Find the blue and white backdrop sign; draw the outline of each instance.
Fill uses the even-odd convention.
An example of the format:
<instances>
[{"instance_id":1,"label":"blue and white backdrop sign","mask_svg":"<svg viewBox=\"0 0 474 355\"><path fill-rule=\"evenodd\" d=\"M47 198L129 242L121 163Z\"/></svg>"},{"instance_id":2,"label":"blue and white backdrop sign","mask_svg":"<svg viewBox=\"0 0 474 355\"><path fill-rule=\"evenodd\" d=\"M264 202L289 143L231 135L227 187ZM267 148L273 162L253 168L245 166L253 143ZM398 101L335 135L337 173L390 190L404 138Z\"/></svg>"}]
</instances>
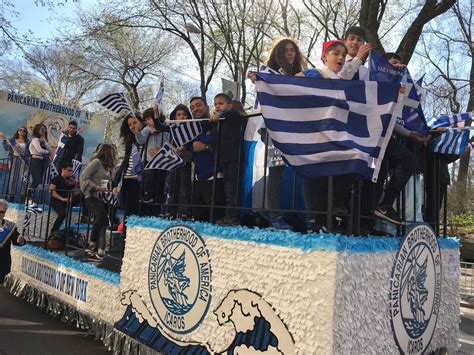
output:
<instances>
[{"instance_id":1,"label":"blue and white backdrop sign","mask_svg":"<svg viewBox=\"0 0 474 355\"><path fill-rule=\"evenodd\" d=\"M436 326L441 298L441 254L436 236L429 225L422 224L416 226L407 233L397 253L392 272L390 290L390 308L391 322L396 343L403 354L420 354L425 352L431 341Z\"/></svg>"}]
</instances>

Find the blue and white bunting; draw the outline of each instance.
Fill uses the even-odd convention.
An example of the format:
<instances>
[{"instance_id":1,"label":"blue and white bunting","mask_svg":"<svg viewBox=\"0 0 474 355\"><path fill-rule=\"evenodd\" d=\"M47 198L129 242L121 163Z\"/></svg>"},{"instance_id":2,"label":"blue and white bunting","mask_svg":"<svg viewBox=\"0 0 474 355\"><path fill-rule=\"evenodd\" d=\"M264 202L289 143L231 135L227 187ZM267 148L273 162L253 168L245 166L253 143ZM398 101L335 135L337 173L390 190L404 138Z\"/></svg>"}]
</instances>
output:
<instances>
[{"instance_id":1,"label":"blue and white bunting","mask_svg":"<svg viewBox=\"0 0 474 355\"><path fill-rule=\"evenodd\" d=\"M176 149L172 145L165 143L155 156L146 164L145 170L153 169L157 169L170 171L175 170L180 167L185 165L186 163L177 153Z\"/></svg>"},{"instance_id":2,"label":"blue and white bunting","mask_svg":"<svg viewBox=\"0 0 474 355\"><path fill-rule=\"evenodd\" d=\"M256 89L262 112L268 132L275 146L282 154L284 160L300 174L309 177L357 174L373 181L377 180L381 163L397 117L399 117L403 106L403 95L399 93L399 84L368 81L324 80L318 79L257 73Z\"/></svg>"},{"instance_id":3,"label":"blue and white bunting","mask_svg":"<svg viewBox=\"0 0 474 355\"><path fill-rule=\"evenodd\" d=\"M450 115L446 115L435 118L435 117L428 118L426 119L428 126L431 129L442 128L447 128L469 119L472 119L472 112L467 112L465 113L456 114Z\"/></svg>"},{"instance_id":4,"label":"blue and white bunting","mask_svg":"<svg viewBox=\"0 0 474 355\"><path fill-rule=\"evenodd\" d=\"M179 119L175 121L169 121L169 124L171 135L177 147L180 147L193 140L202 133L202 129L201 122L199 121L188 120L180 122Z\"/></svg>"},{"instance_id":5,"label":"blue and white bunting","mask_svg":"<svg viewBox=\"0 0 474 355\"><path fill-rule=\"evenodd\" d=\"M438 153L444 154L463 155L470 135L470 130L448 130L447 131L435 139L435 140L432 144L432 151Z\"/></svg>"}]
</instances>

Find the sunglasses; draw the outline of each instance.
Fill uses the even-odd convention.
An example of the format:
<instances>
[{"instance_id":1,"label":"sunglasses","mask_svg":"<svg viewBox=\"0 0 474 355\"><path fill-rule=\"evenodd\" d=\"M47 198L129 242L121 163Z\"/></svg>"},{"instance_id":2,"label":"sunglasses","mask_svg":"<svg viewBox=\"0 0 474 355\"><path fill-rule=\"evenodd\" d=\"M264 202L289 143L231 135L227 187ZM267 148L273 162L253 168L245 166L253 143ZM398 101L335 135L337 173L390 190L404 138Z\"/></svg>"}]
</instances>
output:
<instances>
[{"instance_id":1,"label":"sunglasses","mask_svg":"<svg viewBox=\"0 0 474 355\"><path fill-rule=\"evenodd\" d=\"M0 213L6 213L6 211L4 210L0 210Z\"/></svg>"},{"instance_id":2,"label":"sunglasses","mask_svg":"<svg viewBox=\"0 0 474 355\"><path fill-rule=\"evenodd\" d=\"M19 129L18 132L26 132L26 129Z\"/></svg>"}]
</instances>

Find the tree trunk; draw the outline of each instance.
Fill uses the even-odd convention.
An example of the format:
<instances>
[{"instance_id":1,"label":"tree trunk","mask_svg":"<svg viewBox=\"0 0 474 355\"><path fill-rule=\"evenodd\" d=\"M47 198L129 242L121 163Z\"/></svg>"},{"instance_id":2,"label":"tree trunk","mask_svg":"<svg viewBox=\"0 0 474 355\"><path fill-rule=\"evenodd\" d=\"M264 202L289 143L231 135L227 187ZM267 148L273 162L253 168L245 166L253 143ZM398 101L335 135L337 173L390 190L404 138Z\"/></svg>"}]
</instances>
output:
<instances>
[{"instance_id":1,"label":"tree trunk","mask_svg":"<svg viewBox=\"0 0 474 355\"><path fill-rule=\"evenodd\" d=\"M467 182L469 166L470 158L470 150L466 150L462 157L460 159L459 170L457 184L465 191L467 187ZM470 112L474 111L474 57L471 57L470 82L470 95L467 107L467 112ZM465 123L466 126L471 126L473 120L467 120Z\"/></svg>"}]
</instances>

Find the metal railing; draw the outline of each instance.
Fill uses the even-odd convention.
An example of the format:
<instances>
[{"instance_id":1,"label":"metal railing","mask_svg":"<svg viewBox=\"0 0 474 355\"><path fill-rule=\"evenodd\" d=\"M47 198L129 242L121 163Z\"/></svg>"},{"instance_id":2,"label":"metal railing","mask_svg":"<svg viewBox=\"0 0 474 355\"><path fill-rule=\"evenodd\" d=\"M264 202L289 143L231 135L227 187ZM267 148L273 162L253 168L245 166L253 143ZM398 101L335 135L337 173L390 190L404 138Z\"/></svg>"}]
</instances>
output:
<instances>
[{"instance_id":1,"label":"metal railing","mask_svg":"<svg viewBox=\"0 0 474 355\"><path fill-rule=\"evenodd\" d=\"M474 263L461 261L460 264L460 289L461 299L473 305L474 307Z\"/></svg>"}]
</instances>

